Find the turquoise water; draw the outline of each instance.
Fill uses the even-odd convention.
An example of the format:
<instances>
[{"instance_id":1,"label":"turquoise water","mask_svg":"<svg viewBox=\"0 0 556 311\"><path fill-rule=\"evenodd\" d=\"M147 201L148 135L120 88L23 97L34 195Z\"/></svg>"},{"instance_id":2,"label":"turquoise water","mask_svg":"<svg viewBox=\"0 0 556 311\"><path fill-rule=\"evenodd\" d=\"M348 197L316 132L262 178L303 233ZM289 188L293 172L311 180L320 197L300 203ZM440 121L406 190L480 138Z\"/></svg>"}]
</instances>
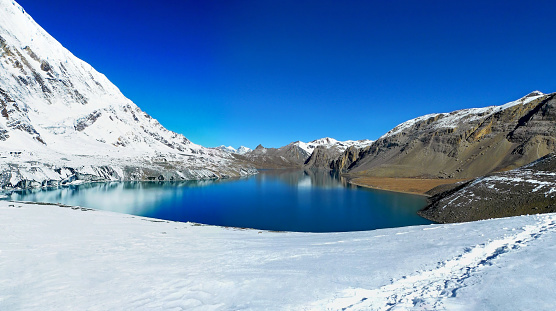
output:
<instances>
[{"instance_id":1,"label":"turquoise water","mask_svg":"<svg viewBox=\"0 0 556 311\"><path fill-rule=\"evenodd\" d=\"M233 180L174 182L115 182L68 186L44 190L38 189L14 192L7 197L12 200L59 203L174 221L191 222L214 225L284 231L323 232L356 231L424 224L432 223L415 213L426 205L426 199L420 196L367 189L347 184L345 180L328 171L313 171L263 170L260 174L246 178Z\"/></svg>"}]
</instances>

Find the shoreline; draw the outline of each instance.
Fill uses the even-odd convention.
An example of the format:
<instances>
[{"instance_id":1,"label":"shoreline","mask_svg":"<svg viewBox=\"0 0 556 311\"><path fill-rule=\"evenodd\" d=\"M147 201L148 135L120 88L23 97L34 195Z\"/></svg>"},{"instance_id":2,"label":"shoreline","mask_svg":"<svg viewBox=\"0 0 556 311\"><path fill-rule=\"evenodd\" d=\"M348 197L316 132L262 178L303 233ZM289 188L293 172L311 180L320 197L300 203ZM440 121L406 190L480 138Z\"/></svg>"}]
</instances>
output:
<instances>
[{"instance_id":1,"label":"shoreline","mask_svg":"<svg viewBox=\"0 0 556 311\"><path fill-rule=\"evenodd\" d=\"M428 197L432 197L426 193L438 186L452 184L466 180L468 179L442 179L410 178L375 177L355 177L348 180L348 183L358 186L371 189L378 190L417 195Z\"/></svg>"},{"instance_id":2,"label":"shoreline","mask_svg":"<svg viewBox=\"0 0 556 311\"><path fill-rule=\"evenodd\" d=\"M378 187L350 181L348 183L353 185L369 189L376 190L392 192L396 193L409 194L421 196L426 197L426 198L430 197L429 195L422 193L406 191L398 190L394 190L382 188Z\"/></svg>"}]
</instances>

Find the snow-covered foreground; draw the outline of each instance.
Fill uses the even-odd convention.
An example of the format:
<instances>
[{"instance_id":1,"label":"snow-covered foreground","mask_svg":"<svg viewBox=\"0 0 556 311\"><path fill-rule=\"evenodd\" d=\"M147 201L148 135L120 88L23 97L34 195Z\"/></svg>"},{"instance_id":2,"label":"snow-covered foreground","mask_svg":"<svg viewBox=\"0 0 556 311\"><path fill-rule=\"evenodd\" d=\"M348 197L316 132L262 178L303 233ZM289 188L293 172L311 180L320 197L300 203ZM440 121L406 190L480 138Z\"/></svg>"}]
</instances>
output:
<instances>
[{"instance_id":1,"label":"snow-covered foreground","mask_svg":"<svg viewBox=\"0 0 556 311\"><path fill-rule=\"evenodd\" d=\"M556 261L556 215L526 216L461 224L420 226L362 232L323 234L287 233L232 229L162 221L120 214L59 206L27 204L0 201L0 310L181 310L185 309L212 310L328 310L467 309L478 310L549 310L556 306Z\"/></svg>"}]
</instances>

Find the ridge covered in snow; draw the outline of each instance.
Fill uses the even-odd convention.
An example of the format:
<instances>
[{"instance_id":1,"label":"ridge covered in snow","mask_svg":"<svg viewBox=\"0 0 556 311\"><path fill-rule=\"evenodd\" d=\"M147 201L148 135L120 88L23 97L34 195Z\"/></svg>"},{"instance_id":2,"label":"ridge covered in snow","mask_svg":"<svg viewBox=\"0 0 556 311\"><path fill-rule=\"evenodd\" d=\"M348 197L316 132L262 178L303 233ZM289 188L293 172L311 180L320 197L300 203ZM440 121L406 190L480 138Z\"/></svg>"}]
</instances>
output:
<instances>
[{"instance_id":1,"label":"ridge covered in snow","mask_svg":"<svg viewBox=\"0 0 556 311\"><path fill-rule=\"evenodd\" d=\"M529 103L546 95L539 91L534 91L519 99L499 106L492 106L481 108L476 108L464 109L448 113L436 113L424 115L407 121L400 124L381 137L382 138L390 137L410 128L415 124L430 119L435 119L435 122L431 125L436 129L442 129L455 128L461 123L474 121L480 118L484 118L488 116L518 105L524 105Z\"/></svg>"},{"instance_id":2,"label":"ridge covered in snow","mask_svg":"<svg viewBox=\"0 0 556 311\"><path fill-rule=\"evenodd\" d=\"M109 172L110 179L144 178L151 174L144 171L151 168L149 162L170 158L180 172L169 172L162 166L155 167L155 176L170 175L177 178L214 178L227 171L224 175L238 175L255 173L248 167L244 168L237 165L228 153L194 144L182 135L168 130L124 96L114 84L84 61L77 58L44 30L13 0L0 0L0 86L0 154L13 165L4 165L0 169L10 179L24 181L26 175L36 182L60 181L66 179L65 174L58 173L64 166L80 171L84 163L97 167L104 166L109 170L121 173ZM121 167L126 164L133 164L139 172L128 172ZM95 172L97 178L107 178L106 174ZM24 161L36 161L36 165L27 165ZM5 186L6 177L0 183ZM16 157L9 157L14 154L23 155ZM73 171L70 176L78 176Z\"/></svg>"},{"instance_id":3,"label":"ridge covered in snow","mask_svg":"<svg viewBox=\"0 0 556 311\"><path fill-rule=\"evenodd\" d=\"M301 141L297 141L290 144L297 146L303 150L310 156L316 148L320 146L327 148L335 147L341 152L345 151L348 147L354 146L360 148L362 148L372 144L373 141L368 139L360 140L354 141L356 140L339 141L333 138L326 137L320 139L314 140L307 143Z\"/></svg>"}]
</instances>

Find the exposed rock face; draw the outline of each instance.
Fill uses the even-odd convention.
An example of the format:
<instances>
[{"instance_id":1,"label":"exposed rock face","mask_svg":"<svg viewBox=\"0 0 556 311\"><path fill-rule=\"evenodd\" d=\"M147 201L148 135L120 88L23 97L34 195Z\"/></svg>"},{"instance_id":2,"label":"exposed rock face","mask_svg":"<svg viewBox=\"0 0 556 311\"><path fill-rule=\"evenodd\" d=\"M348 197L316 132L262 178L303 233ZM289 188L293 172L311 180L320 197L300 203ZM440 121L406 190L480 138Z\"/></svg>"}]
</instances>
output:
<instances>
[{"instance_id":1,"label":"exposed rock face","mask_svg":"<svg viewBox=\"0 0 556 311\"><path fill-rule=\"evenodd\" d=\"M345 146L336 144L330 147L324 146L320 146L315 149L309 158L305 161L305 167L310 168L327 169L339 172L345 172L348 167L357 159L359 153L364 149L358 145L352 145L346 149Z\"/></svg>"},{"instance_id":2,"label":"exposed rock face","mask_svg":"<svg viewBox=\"0 0 556 311\"><path fill-rule=\"evenodd\" d=\"M330 169L330 163L342 153L336 152L335 153L335 149L329 148L322 146L318 146L313 152L309 158L304 163L306 167L317 168Z\"/></svg>"},{"instance_id":3,"label":"exposed rock face","mask_svg":"<svg viewBox=\"0 0 556 311\"><path fill-rule=\"evenodd\" d=\"M454 188L431 197L431 204L418 213L422 216L437 222L446 223L471 221L483 219L542 213L556 212L556 155L550 154L530 164L520 168L475 179L469 182L458 185Z\"/></svg>"},{"instance_id":4,"label":"exposed rock face","mask_svg":"<svg viewBox=\"0 0 556 311\"><path fill-rule=\"evenodd\" d=\"M359 148L352 146L347 149L336 159L331 163L330 168L338 172L343 173L347 172L357 161L360 157L362 153L363 154L371 147Z\"/></svg>"},{"instance_id":5,"label":"exposed rock face","mask_svg":"<svg viewBox=\"0 0 556 311\"><path fill-rule=\"evenodd\" d=\"M516 101L502 106L461 110L450 113L426 115L406 122L398 126L379 139L368 148L355 155L352 150L350 156L355 162L346 161L348 173L384 177L473 178L492 172L515 168L531 162L551 152L556 151L556 103L555 94L545 95L539 92L534 92ZM334 168L346 170L346 164L337 163ZM349 157L345 154L341 159Z\"/></svg>"}]
</instances>

